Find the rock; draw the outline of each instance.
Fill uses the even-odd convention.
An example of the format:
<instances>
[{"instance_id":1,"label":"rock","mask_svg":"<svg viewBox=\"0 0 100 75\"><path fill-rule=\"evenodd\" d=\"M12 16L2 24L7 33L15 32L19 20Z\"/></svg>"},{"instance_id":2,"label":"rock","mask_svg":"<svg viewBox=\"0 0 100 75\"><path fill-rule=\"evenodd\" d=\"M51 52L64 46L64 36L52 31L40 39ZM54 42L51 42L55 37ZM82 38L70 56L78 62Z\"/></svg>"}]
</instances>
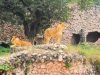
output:
<instances>
[{"instance_id":1,"label":"rock","mask_svg":"<svg viewBox=\"0 0 100 75\"><path fill-rule=\"evenodd\" d=\"M61 55L58 56L58 61L63 61L63 56Z\"/></svg>"},{"instance_id":2,"label":"rock","mask_svg":"<svg viewBox=\"0 0 100 75\"><path fill-rule=\"evenodd\" d=\"M66 48L67 46L66 45L62 45L52 44L44 44L42 45L38 45L35 47L44 49L49 50L62 50Z\"/></svg>"},{"instance_id":3,"label":"rock","mask_svg":"<svg viewBox=\"0 0 100 75\"><path fill-rule=\"evenodd\" d=\"M41 75L43 73L47 72L47 75L50 75L51 74L52 75L52 73L57 72L56 74L58 75L62 75L62 73L60 74L58 74L62 71L65 71L63 72L64 74L64 75L68 74L69 75L71 73L73 73L78 74L75 72L84 73L85 75L87 75L85 74L90 75L91 72L91 75L95 74L94 73L93 66L92 68L91 63L89 66L86 62L86 64L82 64L84 63L84 59L85 57L76 53L65 53L62 49L58 49L58 48L62 48L57 45L55 45L55 46L57 50L53 50L51 49L45 50L44 48L46 47L42 45L43 46L38 46L40 47L35 49L37 50L35 50L34 46L33 48L34 52L33 50L30 54L30 52L26 52L24 49L24 51L20 51L15 53L12 53L9 60L3 59L5 58L0 59L0 64L2 64L9 63L15 67L14 71L15 69L14 73L19 74L25 75L23 73L27 71L27 70L30 71L30 75L32 75L34 72L34 75L40 74L39 75ZM38 53L37 49L38 50L39 48L40 50L42 53ZM65 63L67 68L68 67L70 67L70 68L68 69L65 68ZM49 74L48 72L50 71L48 70L53 70L49 72L51 73ZM70 72L66 73L66 70L69 71ZM74 64L71 68L70 63L71 65ZM29 64L30 66L32 68L29 68ZM17 49L21 49L23 48L19 48ZM42 49L40 48L41 47L42 47Z\"/></svg>"}]
</instances>

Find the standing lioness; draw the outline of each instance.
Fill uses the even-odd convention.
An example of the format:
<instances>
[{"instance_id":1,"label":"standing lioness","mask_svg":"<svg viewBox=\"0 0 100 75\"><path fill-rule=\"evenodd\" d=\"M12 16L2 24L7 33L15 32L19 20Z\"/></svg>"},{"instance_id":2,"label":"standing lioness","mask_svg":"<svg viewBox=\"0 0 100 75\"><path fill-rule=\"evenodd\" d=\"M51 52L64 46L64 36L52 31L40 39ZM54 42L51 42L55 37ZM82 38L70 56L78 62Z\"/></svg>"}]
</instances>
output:
<instances>
[{"instance_id":1,"label":"standing lioness","mask_svg":"<svg viewBox=\"0 0 100 75\"><path fill-rule=\"evenodd\" d=\"M52 28L49 28L45 30L44 35L44 42L45 44L49 44L49 43L51 39L51 38L55 39L55 40L57 44L60 44L62 36L63 31L65 27L65 23L63 22L59 23L58 24L58 25Z\"/></svg>"}]
</instances>

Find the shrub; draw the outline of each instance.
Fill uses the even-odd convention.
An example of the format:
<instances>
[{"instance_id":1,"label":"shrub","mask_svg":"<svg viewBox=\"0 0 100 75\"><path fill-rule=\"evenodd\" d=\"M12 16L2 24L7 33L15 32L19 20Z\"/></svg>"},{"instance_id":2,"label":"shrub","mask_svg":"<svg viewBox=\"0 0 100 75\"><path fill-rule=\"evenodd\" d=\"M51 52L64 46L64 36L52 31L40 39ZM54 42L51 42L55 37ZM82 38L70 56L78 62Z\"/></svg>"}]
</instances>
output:
<instances>
[{"instance_id":1,"label":"shrub","mask_svg":"<svg viewBox=\"0 0 100 75\"><path fill-rule=\"evenodd\" d=\"M0 65L0 70L6 71L10 71L14 69L14 67L7 63L7 64Z\"/></svg>"},{"instance_id":2,"label":"shrub","mask_svg":"<svg viewBox=\"0 0 100 75\"><path fill-rule=\"evenodd\" d=\"M97 73L100 73L100 60L96 58L92 58L90 61L94 66Z\"/></svg>"},{"instance_id":3,"label":"shrub","mask_svg":"<svg viewBox=\"0 0 100 75\"><path fill-rule=\"evenodd\" d=\"M0 55L4 55L10 52L10 50L11 49L7 48L0 47Z\"/></svg>"},{"instance_id":4,"label":"shrub","mask_svg":"<svg viewBox=\"0 0 100 75\"><path fill-rule=\"evenodd\" d=\"M65 67L68 68L72 67L72 64L70 63L65 63Z\"/></svg>"}]
</instances>

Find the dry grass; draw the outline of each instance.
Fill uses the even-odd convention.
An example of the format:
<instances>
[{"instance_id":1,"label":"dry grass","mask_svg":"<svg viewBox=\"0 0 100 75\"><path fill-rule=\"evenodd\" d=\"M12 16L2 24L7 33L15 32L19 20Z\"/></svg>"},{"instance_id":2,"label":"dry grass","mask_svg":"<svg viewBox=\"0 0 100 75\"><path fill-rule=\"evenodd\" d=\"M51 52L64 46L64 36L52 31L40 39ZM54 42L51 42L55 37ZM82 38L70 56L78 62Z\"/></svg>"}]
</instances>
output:
<instances>
[{"instance_id":1,"label":"dry grass","mask_svg":"<svg viewBox=\"0 0 100 75\"><path fill-rule=\"evenodd\" d=\"M68 49L65 49L66 52L74 53L78 53L84 55L88 58L100 58L100 46L97 46L86 43L82 43L84 44L80 44L76 46L70 45L68 45Z\"/></svg>"}]
</instances>

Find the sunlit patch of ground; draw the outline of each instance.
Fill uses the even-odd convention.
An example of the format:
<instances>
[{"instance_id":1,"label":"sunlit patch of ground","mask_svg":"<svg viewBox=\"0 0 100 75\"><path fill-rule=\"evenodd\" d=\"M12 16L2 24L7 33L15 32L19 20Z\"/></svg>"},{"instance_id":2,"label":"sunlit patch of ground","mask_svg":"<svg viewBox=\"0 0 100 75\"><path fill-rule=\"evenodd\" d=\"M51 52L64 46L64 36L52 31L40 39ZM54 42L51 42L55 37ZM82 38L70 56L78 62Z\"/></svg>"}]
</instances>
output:
<instances>
[{"instance_id":1,"label":"sunlit patch of ground","mask_svg":"<svg viewBox=\"0 0 100 75\"><path fill-rule=\"evenodd\" d=\"M84 44L80 44L76 46L70 45L68 45L68 49L65 49L65 52L76 53L78 53L84 55L88 58L100 58L100 46L97 46L86 43L82 43Z\"/></svg>"}]
</instances>

